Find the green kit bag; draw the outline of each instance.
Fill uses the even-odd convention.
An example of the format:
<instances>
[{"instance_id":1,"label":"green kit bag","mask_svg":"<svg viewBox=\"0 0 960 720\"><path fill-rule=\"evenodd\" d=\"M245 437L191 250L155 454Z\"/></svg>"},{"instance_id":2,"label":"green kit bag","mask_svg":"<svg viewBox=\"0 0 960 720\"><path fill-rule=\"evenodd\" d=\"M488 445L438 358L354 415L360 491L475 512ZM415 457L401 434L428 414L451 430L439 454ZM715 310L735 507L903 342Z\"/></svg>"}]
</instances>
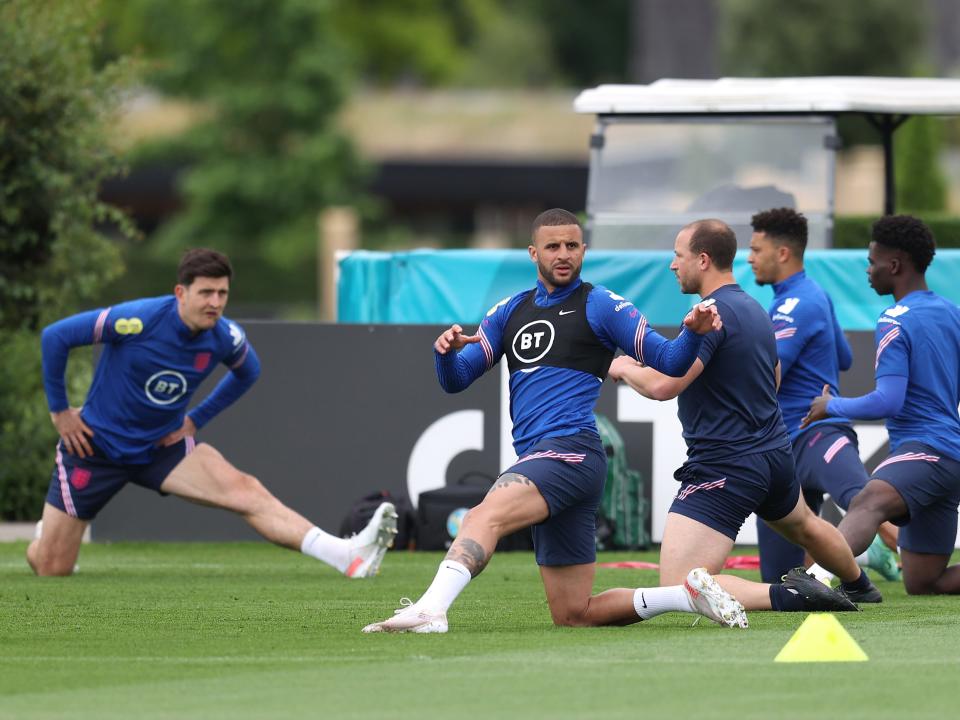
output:
<instances>
[{"instance_id":1,"label":"green kit bag","mask_svg":"<svg viewBox=\"0 0 960 720\"><path fill-rule=\"evenodd\" d=\"M607 456L607 474L602 503L598 512L596 541L598 550L627 549L631 550L648 548L650 542L650 505L645 495L643 478L639 471L628 468L625 445L622 437L613 422L603 415L595 414L598 431Z\"/></svg>"}]
</instances>

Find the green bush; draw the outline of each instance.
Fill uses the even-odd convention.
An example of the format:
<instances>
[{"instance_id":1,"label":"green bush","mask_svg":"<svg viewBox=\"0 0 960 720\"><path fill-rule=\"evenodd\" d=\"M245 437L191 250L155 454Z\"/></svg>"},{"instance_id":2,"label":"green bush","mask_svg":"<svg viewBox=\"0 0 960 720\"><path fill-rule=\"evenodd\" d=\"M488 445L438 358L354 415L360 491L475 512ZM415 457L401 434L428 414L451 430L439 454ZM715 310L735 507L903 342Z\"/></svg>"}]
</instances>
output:
<instances>
[{"instance_id":1,"label":"green bush","mask_svg":"<svg viewBox=\"0 0 960 720\"><path fill-rule=\"evenodd\" d=\"M185 207L166 221L141 250L161 263L178 257L183 249L199 245L214 247L237 259L248 257L273 278L295 275L315 286L315 272L301 270L314 264L318 213L328 206L362 204L360 192L366 173L351 143L335 122L351 70L342 40L334 33L332 3L312 0L246 0L242 2L168 2L164 0L142 0L136 3L113 3L117 22L124 19L130 45L144 43L153 68L148 82L170 97L203 104L210 109L209 116L174 138L158 140L137 148L135 162L161 159L186 165L177 182ZM283 294L286 284L282 279L274 287Z\"/></svg>"},{"instance_id":2,"label":"green bush","mask_svg":"<svg viewBox=\"0 0 960 720\"><path fill-rule=\"evenodd\" d=\"M942 213L946 206L947 194L947 183L939 163L941 144L941 119L928 116L916 116L909 119L894 134L895 156L896 206L900 212L921 214L926 213Z\"/></svg>"},{"instance_id":3,"label":"green bush","mask_svg":"<svg viewBox=\"0 0 960 720\"><path fill-rule=\"evenodd\" d=\"M49 476L56 435L48 416L41 376L39 330L54 319L74 311L123 270L117 249L98 228L111 225L121 235L132 235L131 226L123 215L96 199L100 180L119 171L119 165L106 143L112 110L116 107L119 86L130 70L118 63L97 71L92 60L97 41L95 7L90 4L36 2L32 0L0 0L0 161L0 348L0 519L25 519L38 516ZM70 375L71 400L77 401L89 377L89 360L72 363Z\"/></svg>"},{"instance_id":4,"label":"green bush","mask_svg":"<svg viewBox=\"0 0 960 720\"><path fill-rule=\"evenodd\" d=\"M837 248L867 249L870 241L872 224L881 216L836 216L834 223L833 246ZM960 248L960 217L939 213L918 213L917 215L930 227L936 241L937 247L944 248Z\"/></svg>"}]
</instances>

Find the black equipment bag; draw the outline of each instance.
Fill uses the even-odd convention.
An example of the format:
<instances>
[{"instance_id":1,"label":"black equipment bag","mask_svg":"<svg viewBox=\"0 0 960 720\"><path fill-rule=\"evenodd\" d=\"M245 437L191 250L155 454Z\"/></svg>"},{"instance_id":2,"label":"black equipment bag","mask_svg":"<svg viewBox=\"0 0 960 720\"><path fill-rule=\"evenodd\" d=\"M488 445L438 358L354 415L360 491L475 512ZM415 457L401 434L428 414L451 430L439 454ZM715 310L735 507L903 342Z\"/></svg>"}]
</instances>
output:
<instances>
[{"instance_id":1,"label":"black equipment bag","mask_svg":"<svg viewBox=\"0 0 960 720\"><path fill-rule=\"evenodd\" d=\"M416 543L416 518L409 501L405 496L393 496L389 491L381 490L366 495L355 502L341 524L340 531L340 537L348 537L360 531L366 526L381 503L390 501L395 507L398 515L397 524L398 531L392 549L413 549Z\"/></svg>"},{"instance_id":2,"label":"black equipment bag","mask_svg":"<svg viewBox=\"0 0 960 720\"><path fill-rule=\"evenodd\" d=\"M488 476L477 473L468 473L455 484L421 493L418 502L418 549L427 550L448 550L458 531L463 517L468 510L480 504L495 481ZM513 550L529 550L533 548L531 530L527 528L500 539L497 548L498 552Z\"/></svg>"}]
</instances>

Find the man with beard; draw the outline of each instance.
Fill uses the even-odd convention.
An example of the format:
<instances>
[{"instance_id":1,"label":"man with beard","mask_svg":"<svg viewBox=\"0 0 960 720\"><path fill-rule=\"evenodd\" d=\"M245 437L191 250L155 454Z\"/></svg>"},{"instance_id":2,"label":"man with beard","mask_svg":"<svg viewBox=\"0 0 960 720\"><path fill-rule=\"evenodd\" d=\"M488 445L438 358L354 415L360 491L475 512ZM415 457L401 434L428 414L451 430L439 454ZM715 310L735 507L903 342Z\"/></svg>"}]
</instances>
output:
<instances>
[{"instance_id":1,"label":"man with beard","mask_svg":"<svg viewBox=\"0 0 960 720\"><path fill-rule=\"evenodd\" d=\"M642 395L659 401L678 398L678 412L688 449L686 462L674 474L681 485L668 513L661 544L660 583L671 584L695 567L702 566L710 573L719 573L746 518L754 512L788 539L801 546L839 576L847 589L880 594L856 563L849 547L835 527L813 514L800 493L789 439L776 397L780 368L772 324L765 310L735 283L731 267L737 250L736 236L725 222L709 218L689 224L677 234L672 268L682 292L715 302L724 321L721 330L707 334L689 371L682 377L669 377L650 367L641 367L628 358L619 358L610 369L610 377L623 380ZM782 583L763 584L728 575L718 575L715 580L750 610L810 611L817 610L856 611L857 607L847 598L797 567L786 574Z\"/></svg>"},{"instance_id":2,"label":"man with beard","mask_svg":"<svg viewBox=\"0 0 960 720\"><path fill-rule=\"evenodd\" d=\"M536 556L554 624L568 626L627 625L671 610L699 613L722 625L747 627L743 609L701 568L693 568L671 588L618 589L592 595L595 570L595 518L606 476L606 459L592 412L617 346L637 360L670 375L682 377L695 359L704 334L722 326L715 308L698 303L684 319L684 328L675 340L667 341L650 328L645 317L630 302L604 288L581 281L580 273L585 250L581 226L573 214L556 208L542 213L534 222L529 254L538 271L537 287L501 301L488 312L475 335L465 335L460 325L453 325L435 341L435 362L440 385L448 392L458 392L493 367L505 353L510 371L510 402L517 462L502 473L482 502L469 511L432 584L416 603L406 600L392 618L366 626L364 632L447 632L447 610L466 585L486 567L501 537L532 525Z\"/></svg>"},{"instance_id":3,"label":"man with beard","mask_svg":"<svg viewBox=\"0 0 960 720\"><path fill-rule=\"evenodd\" d=\"M838 527L855 553L864 551L881 523L888 520L901 527L899 535L905 590L910 594L960 594L960 565L947 566L956 542L960 489L960 308L927 288L925 273L935 254L935 241L929 228L917 218L905 215L880 218L873 226L868 258L868 281L879 295L892 294L896 303L882 312L876 327L875 391L857 398L834 397L827 385L813 402L802 426L830 417L886 419L892 453L875 468L867 485L852 499L849 511Z\"/></svg>"},{"instance_id":4,"label":"man with beard","mask_svg":"<svg viewBox=\"0 0 960 720\"><path fill-rule=\"evenodd\" d=\"M128 482L206 506L218 507L238 514L265 539L323 561L352 579L375 576L396 532L397 515L393 504L382 503L367 526L350 540L330 535L274 497L257 478L239 470L209 444L196 442L196 433L255 384L261 365L241 326L224 316L233 272L228 257L214 250L202 248L187 251L179 264L174 295L134 300L65 318L45 328L42 334L43 375L51 418L59 434L54 467L36 538L27 548L27 561L38 575L72 575L85 530L100 511ZM69 407L64 376L70 348L94 344L104 347L82 409ZM230 370L206 398L188 411L195 389L222 363Z\"/></svg>"}]
</instances>

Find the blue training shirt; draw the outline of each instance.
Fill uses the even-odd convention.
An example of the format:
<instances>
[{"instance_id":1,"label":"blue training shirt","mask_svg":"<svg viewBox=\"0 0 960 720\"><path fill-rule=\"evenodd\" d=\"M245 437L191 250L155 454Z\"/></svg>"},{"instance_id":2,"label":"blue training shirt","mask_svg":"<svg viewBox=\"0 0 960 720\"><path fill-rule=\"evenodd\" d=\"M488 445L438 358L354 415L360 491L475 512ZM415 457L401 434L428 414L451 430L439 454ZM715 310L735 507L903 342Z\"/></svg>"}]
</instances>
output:
<instances>
[{"instance_id":1,"label":"blue training shirt","mask_svg":"<svg viewBox=\"0 0 960 720\"><path fill-rule=\"evenodd\" d=\"M960 460L960 416L957 409L960 404L960 308L931 291L915 291L905 296L896 304L883 312L876 323L876 377L894 376L907 377L907 386L903 404L899 412L886 421L892 451L906 441L920 441L956 460Z\"/></svg>"},{"instance_id":2,"label":"blue training shirt","mask_svg":"<svg viewBox=\"0 0 960 720\"><path fill-rule=\"evenodd\" d=\"M69 406L63 378L70 348L99 343L105 345L80 416L94 432L93 442L115 463L138 464L151 462L156 441L181 427L185 412L198 385L222 362L231 369L212 392L189 414L198 429L242 395L259 377L260 362L239 325L222 317L214 328L194 334L181 320L174 295L128 302L71 316L46 327L41 335L44 383L50 412L60 412Z\"/></svg>"},{"instance_id":3,"label":"blue training shirt","mask_svg":"<svg viewBox=\"0 0 960 720\"><path fill-rule=\"evenodd\" d=\"M792 441L801 433L799 425L809 410L811 401L822 393L823 385L829 384L832 395L838 395L839 372L849 369L852 363L852 352L837 320L832 302L822 288L801 270L783 281L773 285L775 295L769 310L775 335L777 352L781 363L781 384L777 395L785 425ZM831 418L811 424L846 422L846 418Z\"/></svg>"},{"instance_id":4,"label":"blue training shirt","mask_svg":"<svg viewBox=\"0 0 960 720\"><path fill-rule=\"evenodd\" d=\"M511 372L509 381L515 452L519 455L542 438L572 435L582 431L597 433L593 412L603 379L592 374L567 368L542 365ZM628 300L600 286L594 286L587 297L586 313L589 326L600 342L612 352L618 348L647 365L667 374L681 377L694 361L703 337L684 329L676 339L669 341L651 329L644 315ZM582 281L578 280L549 294L541 281L535 288L505 299L490 309L479 328L480 343L467 345L459 352L435 353L436 369L441 386L448 392L460 392L498 362L513 339L503 337L510 315L534 292L534 303L540 307L559 306L579 288Z\"/></svg>"},{"instance_id":5,"label":"blue training shirt","mask_svg":"<svg viewBox=\"0 0 960 720\"><path fill-rule=\"evenodd\" d=\"M722 329L707 334L698 354L704 365L703 371L678 397L678 412L691 461L721 460L783 447L790 443L776 397L775 367L778 360L776 343L770 318L764 309L735 283L722 286L704 299L714 298L723 323Z\"/></svg>"}]
</instances>

